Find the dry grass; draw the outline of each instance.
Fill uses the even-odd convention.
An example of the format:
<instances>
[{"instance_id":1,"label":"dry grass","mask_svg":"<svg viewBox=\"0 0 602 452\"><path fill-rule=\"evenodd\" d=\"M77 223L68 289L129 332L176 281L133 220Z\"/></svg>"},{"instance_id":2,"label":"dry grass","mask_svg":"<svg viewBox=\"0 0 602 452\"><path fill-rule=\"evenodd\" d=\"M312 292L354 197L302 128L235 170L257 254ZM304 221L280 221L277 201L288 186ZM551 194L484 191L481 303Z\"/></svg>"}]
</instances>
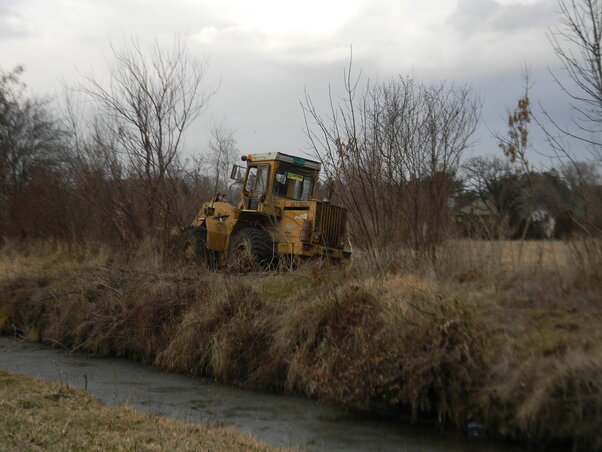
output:
<instances>
[{"instance_id":1,"label":"dry grass","mask_svg":"<svg viewBox=\"0 0 602 452\"><path fill-rule=\"evenodd\" d=\"M462 256L470 264L477 264L486 263L498 267L514 268L517 264L528 268L535 268L558 269L566 266L571 259L575 243L548 240L534 241L512 241L508 240L494 241L456 240L450 243L447 251L453 254Z\"/></svg>"},{"instance_id":2,"label":"dry grass","mask_svg":"<svg viewBox=\"0 0 602 452\"><path fill-rule=\"evenodd\" d=\"M0 449L27 451L43 450L52 451L76 450L87 451L104 451L108 450L125 451L270 451L280 450L255 441L251 436L239 434L232 430L211 428L142 414L127 407L109 408L84 391L41 381L0 369Z\"/></svg>"},{"instance_id":3,"label":"dry grass","mask_svg":"<svg viewBox=\"0 0 602 452\"><path fill-rule=\"evenodd\" d=\"M137 359L170 370L206 375L242 386L284 390L332 401L356 409L412 415L463 428L471 421L485 425L490 434L525 440L541 445L559 441L571 443L576 450L602 447L602 307L602 287L594 245L545 242L520 243L454 242L442 253L437 265L411 265L390 254L379 272L364 258L347 270L325 274L312 267L284 275L241 276L212 273L191 267L160 268L156 260L139 257L125 264L100 252L75 259L70 251L11 257L8 275L0 284L0 326L5 333L17 332L32 340ZM49 257L62 264L47 265Z\"/></svg>"}]
</instances>

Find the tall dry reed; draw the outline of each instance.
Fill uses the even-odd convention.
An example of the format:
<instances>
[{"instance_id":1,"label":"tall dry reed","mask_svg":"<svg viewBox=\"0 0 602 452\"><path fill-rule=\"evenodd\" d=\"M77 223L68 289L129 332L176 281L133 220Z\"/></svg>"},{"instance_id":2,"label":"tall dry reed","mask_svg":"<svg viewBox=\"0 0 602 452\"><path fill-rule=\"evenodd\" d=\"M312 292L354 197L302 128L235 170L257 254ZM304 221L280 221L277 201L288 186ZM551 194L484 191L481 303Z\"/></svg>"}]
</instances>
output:
<instances>
[{"instance_id":1,"label":"tall dry reed","mask_svg":"<svg viewBox=\"0 0 602 452\"><path fill-rule=\"evenodd\" d=\"M158 266L156 260L109 255L101 251L84 253L55 250L61 257L62 265L51 265L53 252L5 255L2 263L10 269L0 283L0 326L4 334L14 334L68 349L123 356L154 364L164 369L206 376L245 387L265 388L303 394L363 410L409 415L463 428L470 422L482 424L492 434L544 444L556 441L570 442L578 449L602 447L602 437L598 428L602 421L602 315L595 267L574 266L570 252L559 255L526 242L519 261L514 258L513 244L457 243L444 250L436 264L394 263L389 254L383 271L361 260L348 269L335 271L309 268L283 274L231 275L194 267Z\"/></svg>"}]
</instances>

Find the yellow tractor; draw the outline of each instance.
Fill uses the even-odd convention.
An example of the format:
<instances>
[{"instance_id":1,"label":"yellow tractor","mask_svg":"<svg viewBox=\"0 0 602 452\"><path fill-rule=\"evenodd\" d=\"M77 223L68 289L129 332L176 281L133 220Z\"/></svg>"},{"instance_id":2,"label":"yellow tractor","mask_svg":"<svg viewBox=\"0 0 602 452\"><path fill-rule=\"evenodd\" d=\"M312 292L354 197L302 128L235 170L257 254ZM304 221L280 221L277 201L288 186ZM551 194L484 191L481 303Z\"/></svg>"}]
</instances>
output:
<instances>
[{"instance_id":1,"label":"yellow tractor","mask_svg":"<svg viewBox=\"0 0 602 452\"><path fill-rule=\"evenodd\" d=\"M240 203L234 205L224 201L224 195L218 194L209 202L204 203L188 231L187 252L211 264L222 267L228 266L244 271L274 267L280 262L296 262L304 258L321 257L331 261L345 263L351 259L351 247L346 228L347 212L344 208L316 198L320 163L315 161L280 153L259 153L241 156L247 167L233 165L231 178L242 184Z\"/></svg>"}]
</instances>

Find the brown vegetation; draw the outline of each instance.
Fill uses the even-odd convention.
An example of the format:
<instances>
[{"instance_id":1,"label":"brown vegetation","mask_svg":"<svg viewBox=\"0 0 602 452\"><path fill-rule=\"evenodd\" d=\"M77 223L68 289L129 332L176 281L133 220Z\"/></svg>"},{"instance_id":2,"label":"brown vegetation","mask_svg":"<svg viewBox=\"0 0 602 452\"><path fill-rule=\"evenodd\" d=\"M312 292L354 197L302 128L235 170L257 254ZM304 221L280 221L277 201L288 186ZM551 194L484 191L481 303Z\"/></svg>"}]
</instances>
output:
<instances>
[{"instance_id":1,"label":"brown vegetation","mask_svg":"<svg viewBox=\"0 0 602 452\"><path fill-rule=\"evenodd\" d=\"M356 264L331 274L310 267L286 274L241 276L216 273L172 261L179 253L171 231L188 224L199 204L224 185L225 166L235 149L235 140L227 128L213 134L210 171L198 161L186 162L181 153L184 129L203 109L210 95L204 84L205 66L176 41L167 53L156 46L147 54L135 43L115 51L110 85L84 80L82 90L93 104L91 117L79 113L84 104L68 103L67 118L53 118L44 101L26 96L19 80L21 69L0 75L0 243L5 243L0 258L0 331L70 349L128 357L176 371L212 376L226 383L305 394L360 409L426 417L462 428L472 421L484 425L490 433L545 444L554 441L571 442L576 449L602 448L602 304L602 181L597 163L576 161L563 140L546 130L547 143L560 157L557 169L538 171L527 161L527 125L531 119L527 92L510 118L505 151L510 161L478 157L465 163L462 181L461 156L470 146L479 118L480 102L470 87L446 83L426 85L409 76L368 85L362 90L347 70L344 99L331 96L330 113L320 113L308 95L304 102L307 135L326 175L325 191L348 208ZM577 88L560 85L575 102L577 133L557 128L561 135L592 146L599 163L600 142L586 137L600 131L600 67L600 55L588 31L599 37L600 1L560 2L564 31L552 33L552 44ZM573 242L480 242L456 240L458 232L474 238L561 237ZM580 54L566 53L559 38L576 36ZM533 215L538 212L556 220L554 225ZM457 219L464 206L474 213ZM477 199L483 214L475 216ZM517 157L523 164L511 167Z\"/></svg>"},{"instance_id":2,"label":"brown vegetation","mask_svg":"<svg viewBox=\"0 0 602 452\"><path fill-rule=\"evenodd\" d=\"M448 231L450 212L449 200L455 189L455 178L462 153L469 148L479 119L480 103L470 87L443 83L426 85L409 76L395 78L388 82L367 83L364 89L358 89L359 78L355 81L350 68L346 71L344 94L340 97L331 93L329 99L331 108L326 114L320 113L308 94L303 105L306 123L306 132L312 149L319 158L331 192L348 210L352 236L363 237L355 244L368 254L379 247L403 244L418 256L432 255Z\"/></svg>"},{"instance_id":3,"label":"brown vegetation","mask_svg":"<svg viewBox=\"0 0 602 452\"><path fill-rule=\"evenodd\" d=\"M309 268L286 274L237 276L208 272L197 267L163 266L149 254L140 253L134 262L107 252L41 246L27 256L4 247L2 267L6 276L0 284L0 322L3 332L64 347L132 358L170 370L207 376L238 385L304 394L362 410L406 414L464 428L470 422L483 423L491 434L543 443L569 441L578 449L602 447L599 425L602 421L602 355L600 253L596 265L591 252L585 267L582 246L545 242L505 243L457 242L440 253L437 266L407 267L399 257L389 272L377 272L358 263L345 271L326 273Z\"/></svg>"}]
</instances>

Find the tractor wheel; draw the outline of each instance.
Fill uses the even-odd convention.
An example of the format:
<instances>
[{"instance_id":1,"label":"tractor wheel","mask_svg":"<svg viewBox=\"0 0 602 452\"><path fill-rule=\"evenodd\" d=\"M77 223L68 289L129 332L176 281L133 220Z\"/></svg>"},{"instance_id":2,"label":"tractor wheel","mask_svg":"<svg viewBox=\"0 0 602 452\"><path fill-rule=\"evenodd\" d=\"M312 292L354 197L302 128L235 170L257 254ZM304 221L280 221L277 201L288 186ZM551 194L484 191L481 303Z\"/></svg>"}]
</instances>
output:
<instances>
[{"instance_id":1,"label":"tractor wheel","mask_svg":"<svg viewBox=\"0 0 602 452\"><path fill-rule=\"evenodd\" d=\"M206 245L207 229L203 226L198 227L190 227L187 232L184 253L185 259L192 262L202 263L211 267L215 266L216 260L216 256L214 251L207 249Z\"/></svg>"},{"instance_id":2,"label":"tractor wheel","mask_svg":"<svg viewBox=\"0 0 602 452\"><path fill-rule=\"evenodd\" d=\"M273 243L272 239L266 231L256 228L246 228L241 230L232 237L228 251L228 263L231 268L243 272L257 271L268 268L274 264L276 260Z\"/></svg>"}]
</instances>

